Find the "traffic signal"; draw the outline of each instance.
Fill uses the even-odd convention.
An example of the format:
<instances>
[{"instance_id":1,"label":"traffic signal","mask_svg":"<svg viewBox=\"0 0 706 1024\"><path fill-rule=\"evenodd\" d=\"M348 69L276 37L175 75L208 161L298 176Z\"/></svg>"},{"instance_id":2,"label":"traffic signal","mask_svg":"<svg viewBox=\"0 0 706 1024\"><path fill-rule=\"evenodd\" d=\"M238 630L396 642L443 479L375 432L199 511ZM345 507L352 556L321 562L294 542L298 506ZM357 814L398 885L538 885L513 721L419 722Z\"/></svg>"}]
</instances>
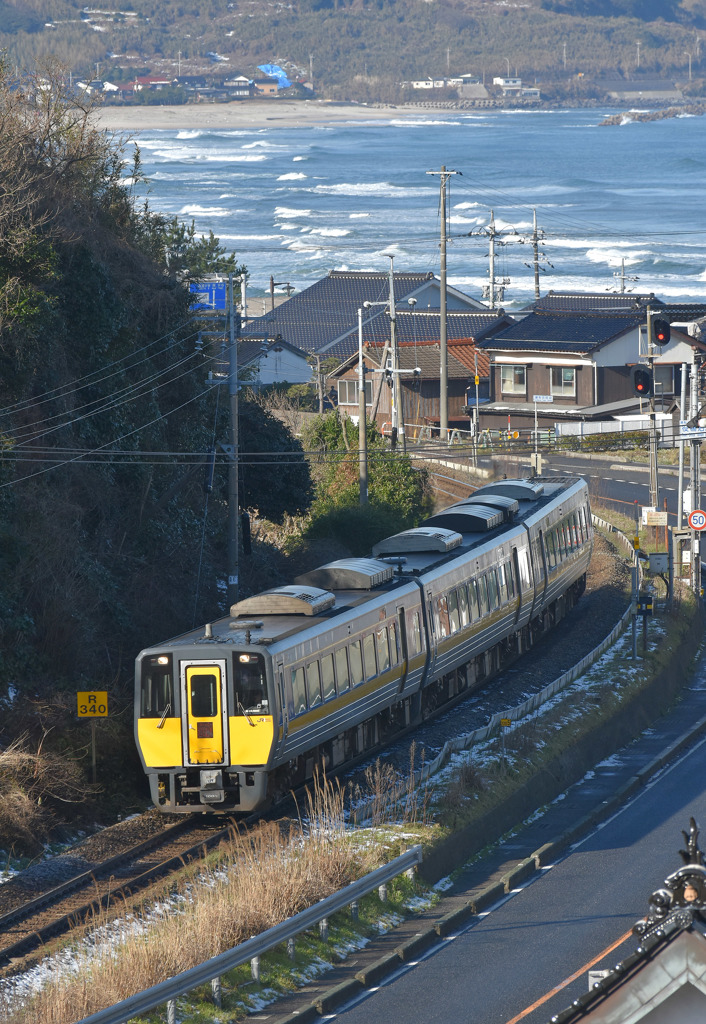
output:
<instances>
[{"instance_id":1,"label":"traffic signal","mask_svg":"<svg viewBox=\"0 0 706 1024\"><path fill-rule=\"evenodd\" d=\"M633 390L635 394L641 397L646 397L652 394L653 390L653 376L649 369L643 366L638 365L633 367L631 373Z\"/></svg>"},{"instance_id":2,"label":"traffic signal","mask_svg":"<svg viewBox=\"0 0 706 1024\"><path fill-rule=\"evenodd\" d=\"M666 345L670 339L670 322L660 318L656 318L652 320L652 333L655 344L662 346Z\"/></svg>"}]
</instances>

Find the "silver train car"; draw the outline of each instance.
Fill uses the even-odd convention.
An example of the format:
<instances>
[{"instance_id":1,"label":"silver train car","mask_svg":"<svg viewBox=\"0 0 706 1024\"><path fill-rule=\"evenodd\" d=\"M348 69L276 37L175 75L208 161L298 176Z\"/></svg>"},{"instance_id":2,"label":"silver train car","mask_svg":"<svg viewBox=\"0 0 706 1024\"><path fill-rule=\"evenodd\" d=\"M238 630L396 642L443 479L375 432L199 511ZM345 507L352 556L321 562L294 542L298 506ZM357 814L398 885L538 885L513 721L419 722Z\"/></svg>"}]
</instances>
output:
<instances>
[{"instance_id":1,"label":"silver train car","mask_svg":"<svg viewBox=\"0 0 706 1024\"><path fill-rule=\"evenodd\" d=\"M274 588L236 603L225 618L142 651L136 660L135 738L155 806L166 812L252 812L311 776L317 764L335 770L468 691L478 687L558 622L583 592L593 539L587 484L579 478L564 476L495 481L411 529L377 543L370 557L338 560L297 578L291 585Z\"/></svg>"}]
</instances>

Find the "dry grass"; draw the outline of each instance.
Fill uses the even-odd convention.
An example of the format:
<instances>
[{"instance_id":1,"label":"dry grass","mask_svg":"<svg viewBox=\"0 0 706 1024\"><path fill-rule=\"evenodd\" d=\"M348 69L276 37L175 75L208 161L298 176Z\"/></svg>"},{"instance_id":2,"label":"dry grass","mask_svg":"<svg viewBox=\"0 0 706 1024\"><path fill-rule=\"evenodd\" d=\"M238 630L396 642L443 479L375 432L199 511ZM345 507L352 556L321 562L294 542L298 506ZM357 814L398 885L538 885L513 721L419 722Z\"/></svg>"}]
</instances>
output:
<instances>
[{"instance_id":1,"label":"dry grass","mask_svg":"<svg viewBox=\"0 0 706 1024\"><path fill-rule=\"evenodd\" d=\"M129 915L117 922L96 918L91 938L92 955L85 955L77 973L57 978L22 1006L19 999L0 1001L0 1017L8 1024L68 1024L137 993L192 967L260 933L342 888L355 878L379 865L374 850L363 854L351 843L345 829L342 790L323 779L315 781L303 817L283 828L281 824L267 823L247 832L233 831L230 841L222 847L212 865L182 883L178 892L165 890L157 905L169 905L161 914L152 910L150 926Z\"/></svg>"},{"instance_id":2,"label":"dry grass","mask_svg":"<svg viewBox=\"0 0 706 1024\"><path fill-rule=\"evenodd\" d=\"M77 803L85 799L86 787L81 770L75 762L43 748L43 741L39 743L36 750L31 749L28 738L22 735L0 752L0 847L12 853L17 850L39 852L42 847L42 840L47 838L54 823L51 807L64 802Z\"/></svg>"},{"instance_id":3,"label":"dry grass","mask_svg":"<svg viewBox=\"0 0 706 1024\"><path fill-rule=\"evenodd\" d=\"M365 784L355 786L350 794L350 818L357 824L365 818L374 828L394 822L408 824L425 823L430 795L426 785L421 791L418 784L418 770L416 766L417 748L414 742L410 746L409 770L406 776L399 773L392 765L384 763L378 758L374 765L365 768ZM423 767L424 755L422 750L421 761Z\"/></svg>"}]
</instances>

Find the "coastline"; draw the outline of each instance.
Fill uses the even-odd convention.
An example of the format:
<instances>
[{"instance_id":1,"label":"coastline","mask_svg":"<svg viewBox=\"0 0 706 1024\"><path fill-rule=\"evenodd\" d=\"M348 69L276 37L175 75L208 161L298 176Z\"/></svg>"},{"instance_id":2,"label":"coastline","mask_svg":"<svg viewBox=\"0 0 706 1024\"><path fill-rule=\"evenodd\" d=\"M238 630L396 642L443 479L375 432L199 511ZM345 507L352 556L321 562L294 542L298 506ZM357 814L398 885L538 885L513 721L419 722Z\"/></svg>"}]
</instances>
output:
<instances>
[{"instance_id":1,"label":"coastline","mask_svg":"<svg viewBox=\"0 0 706 1024\"><path fill-rule=\"evenodd\" d=\"M459 110L420 107L384 105L341 104L310 100L295 101L277 100L249 100L218 104L187 104L175 106L106 106L95 109L95 120L98 128L106 131L131 133L157 130L240 129L283 128L337 125L347 122L378 121L425 116L457 115Z\"/></svg>"}]
</instances>

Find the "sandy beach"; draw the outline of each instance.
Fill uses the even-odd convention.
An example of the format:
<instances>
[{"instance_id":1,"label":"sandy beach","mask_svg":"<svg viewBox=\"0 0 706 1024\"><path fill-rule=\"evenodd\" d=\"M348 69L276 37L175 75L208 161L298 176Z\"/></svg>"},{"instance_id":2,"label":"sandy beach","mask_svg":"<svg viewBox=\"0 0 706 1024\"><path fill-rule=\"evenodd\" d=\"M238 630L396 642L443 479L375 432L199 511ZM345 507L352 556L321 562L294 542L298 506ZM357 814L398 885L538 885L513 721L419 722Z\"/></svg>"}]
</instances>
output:
<instances>
[{"instance_id":1,"label":"sandy beach","mask_svg":"<svg viewBox=\"0 0 706 1024\"><path fill-rule=\"evenodd\" d=\"M418 106L369 106L358 104L339 104L313 100L291 101L273 99L242 101L220 104L191 104L176 106L107 106L97 110L96 119L99 126L108 131L134 133L144 130L195 130L201 128L268 128L339 124L346 122L374 121L444 114L443 110Z\"/></svg>"}]
</instances>

